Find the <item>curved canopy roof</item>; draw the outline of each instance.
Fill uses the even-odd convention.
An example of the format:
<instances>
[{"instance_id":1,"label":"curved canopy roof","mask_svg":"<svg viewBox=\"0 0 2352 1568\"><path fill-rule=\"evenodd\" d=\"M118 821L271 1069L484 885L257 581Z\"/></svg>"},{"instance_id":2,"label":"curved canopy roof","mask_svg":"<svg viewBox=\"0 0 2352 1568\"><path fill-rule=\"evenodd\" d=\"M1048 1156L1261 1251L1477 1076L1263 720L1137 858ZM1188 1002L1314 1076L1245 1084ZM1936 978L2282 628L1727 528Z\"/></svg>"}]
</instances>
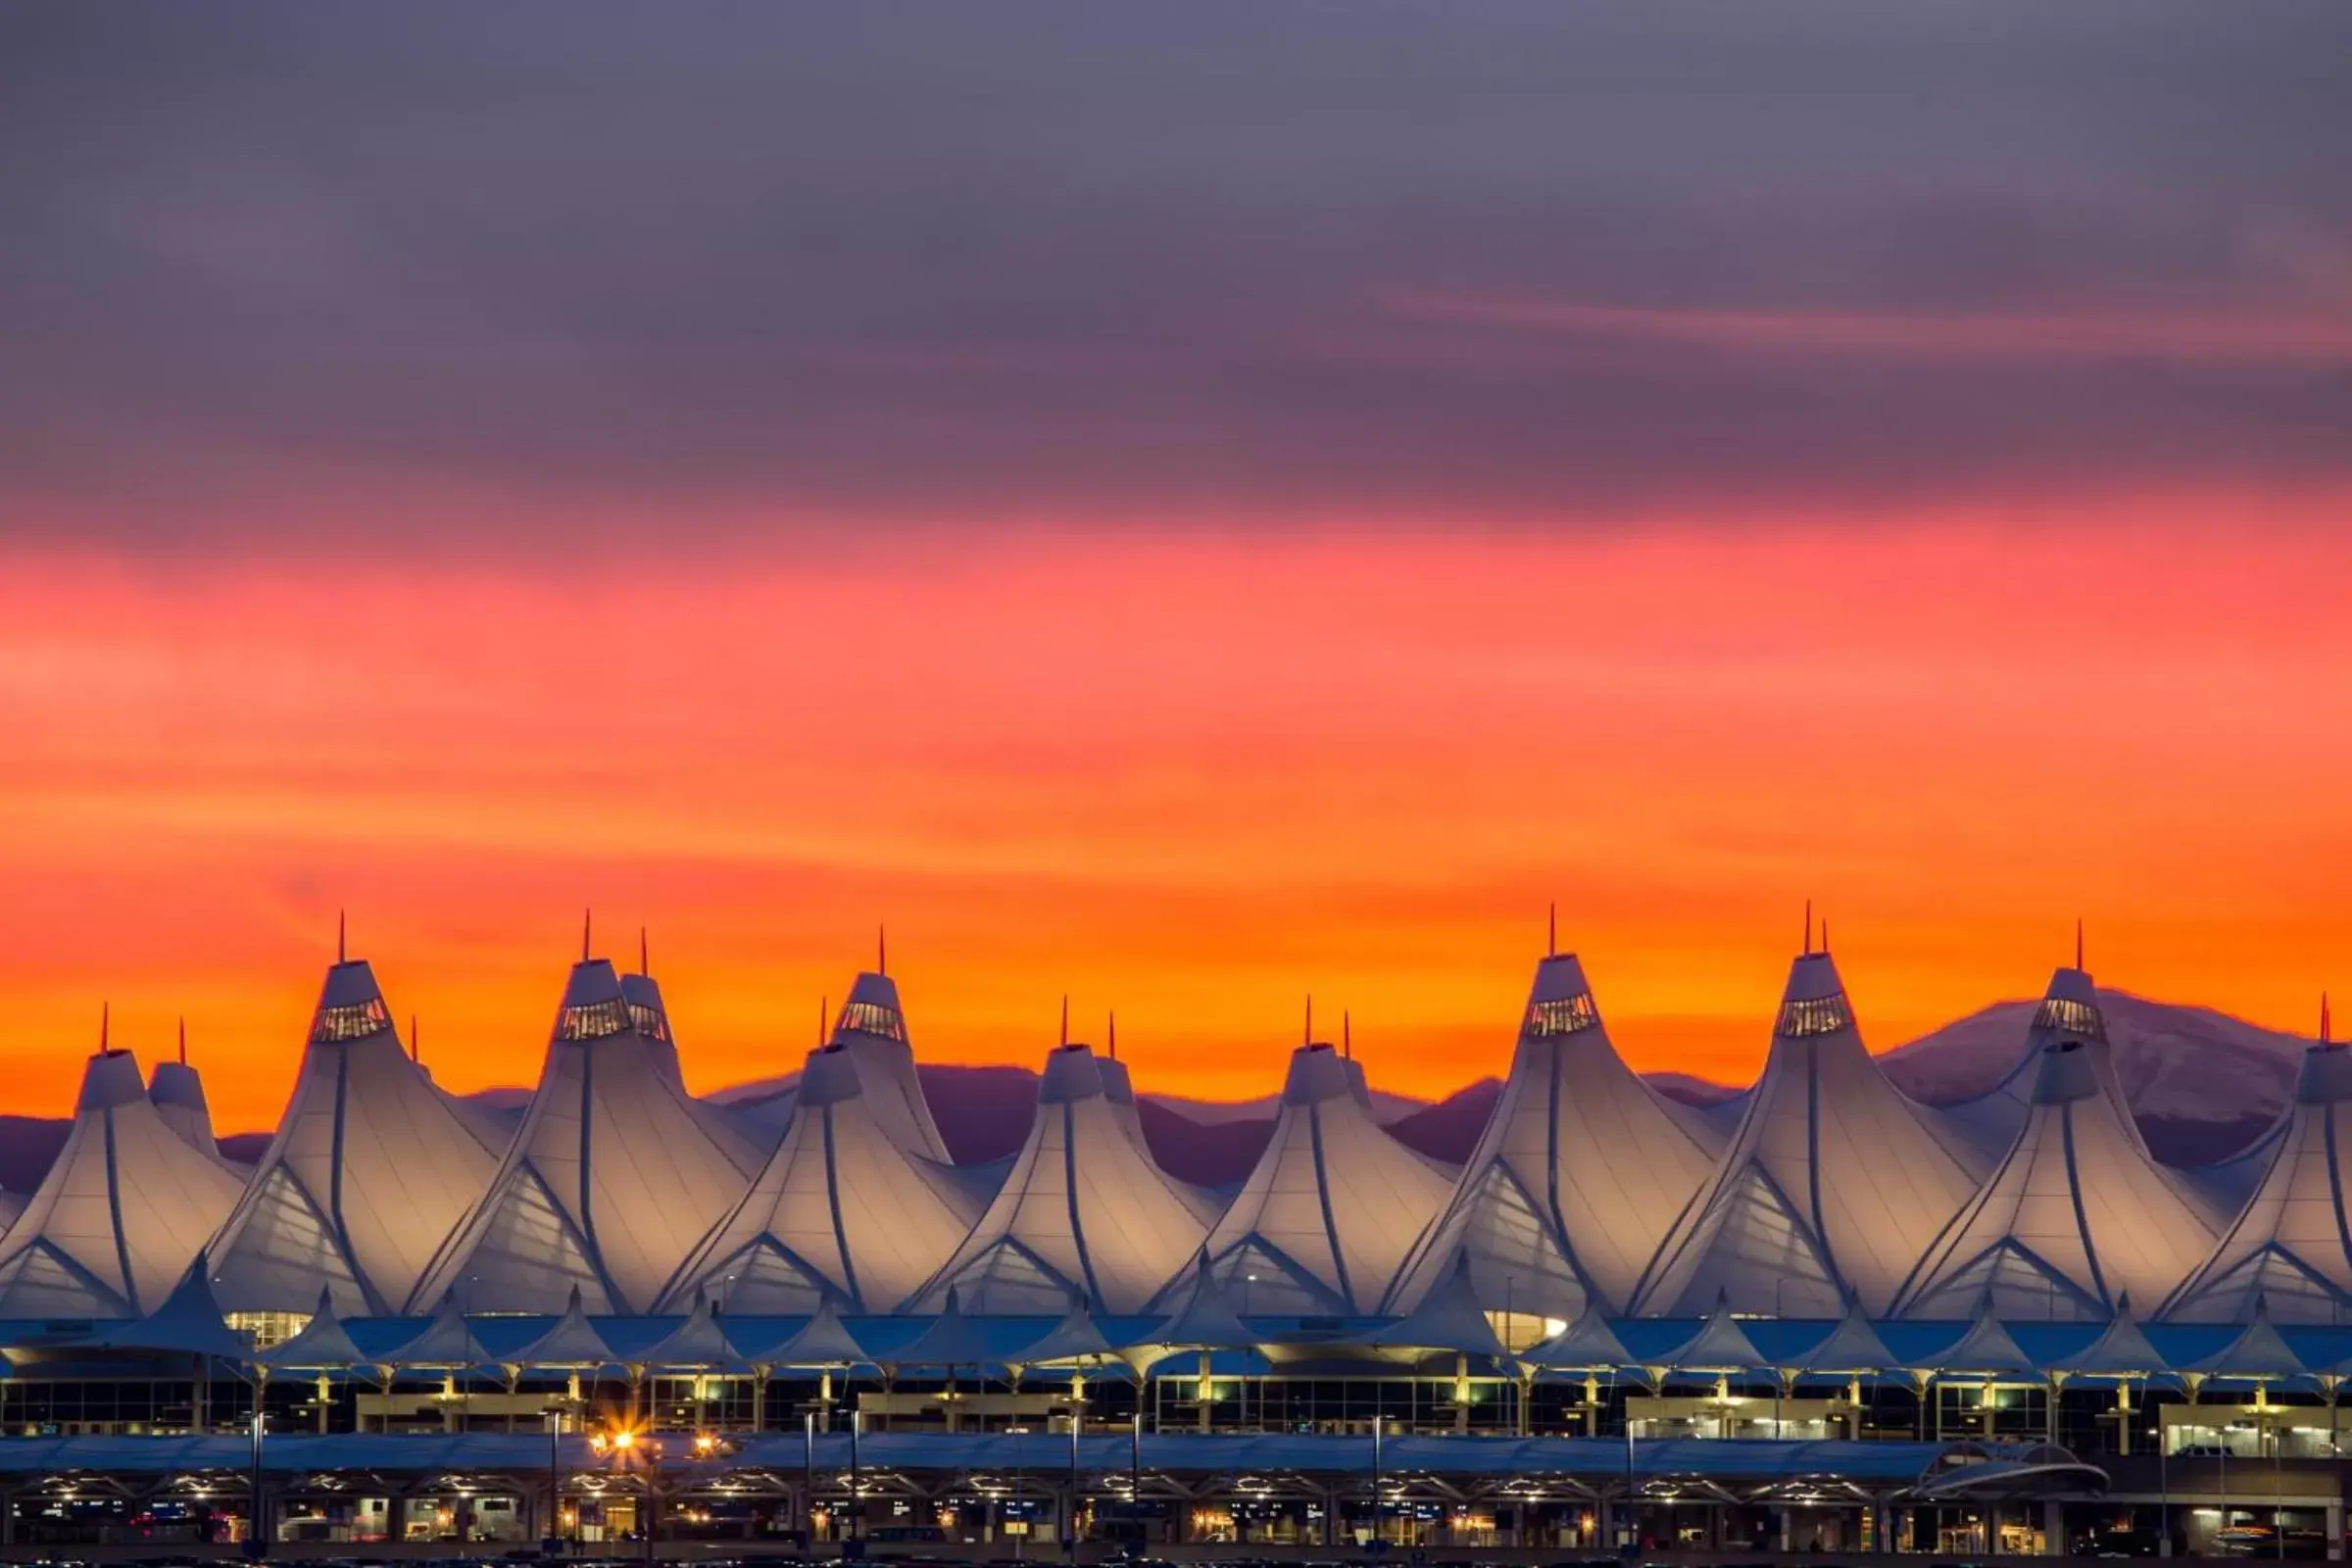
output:
<instances>
[{"instance_id":1,"label":"curved canopy roof","mask_svg":"<svg viewBox=\"0 0 2352 1568\"><path fill-rule=\"evenodd\" d=\"M1204 1242L1207 1228L1187 1199L1127 1134L1105 1095L1091 1047L1072 1044L1054 1049L1047 1060L1031 1129L999 1193L952 1257L906 1306L908 1311L939 1310L950 1288L958 1288L965 1307L976 1312L1059 1314L1074 1295L1113 1313L1139 1312Z\"/></svg>"},{"instance_id":2,"label":"curved canopy roof","mask_svg":"<svg viewBox=\"0 0 2352 1568\"><path fill-rule=\"evenodd\" d=\"M2042 1049L2033 1111L1999 1167L1922 1258L1894 1308L1902 1316L1950 1317L1989 1293L1996 1310L2011 1316L2106 1320L2126 1294L2161 1302L2179 1286L2213 1245L2212 1223L2184 1184L2153 1160L2096 1066L2094 1040L2067 1033Z\"/></svg>"},{"instance_id":3,"label":"curved canopy roof","mask_svg":"<svg viewBox=\"0 0 2352 1568\"><path fill-rule=\"evenodd\" d=\"M73 1126L45 1177L0 1244L0 1318L138 1317L160 1305L238 1199L241 1181L224 1161L200 1152L169 1124L149 1099L136 1062L128 1051L101 1050L86 1064Z\"/></svg>"},{"instance_id":4,"label":"curved canopy roof","mask_svg":"<svg viewBox=\"0 0 2352 1568\"><path fill-rule=\"evenodd\" d=\"M559 1311L575 1286L593 1312L625 1313L647 1310L698 1239L740 1198L761 1159L736 1127L687 1094L673 1054L639 1032L611 963L588 958L573 967L531 1104L488 1191L441 1250L411 1294L412 1308L461 1286L468 1309L488 1311Z\"/></svg>"},{"instance_id":5,"label":"curved canopy roof","mask_svg":"<svg viewBox=\"0 0 2352 1568\"><path fill-rule=\"evenodd\" d=\"M1661 1095L1628 1068L1612 1045L1577 956L1555 954L1538 966L1510 1072L1488 1123L1437 1219L1406 1261L1384 1306L1399 1311L1416 1304L1466 1256L1480 1300L1490 1309L1575 1318L1595 1300L1607 1311L1625 1311L1645 1265L1708 1173L1722 1139L1703 1114Z\"/></svg>"},{"instance_id":6,"label":"curved canopy roof","mask_svg":"<svg viewBox=\"0 0 2352 1568\"><path fill-rule=\"evenodd\" d=\"M1894 1090L1866 1052L1834 961L1824 951L1794 960L1762 1078L1748 1100L1732 1147L1662 1246L1634 1297L1637 1313L1675 1315L1702 1310L1722 1295L1740 1312L1831 1317L1844 1311L1850 1294L1872 1313L1886 1310L1917 1259L1975 1190L1969 1169L1922 1108Z\"/></svg>"},{"instance_id":7,"label":"curved canopy roof","mask_svg":"<svg viewBox=\"0 0 2352 1568\"><path fill-rule=\"evenodd\" d=\"M2316 1045L2306 1052L2294 1099L2283 1113L2281 1129L2267 1140L2267 1164L2252 1197L2163 1310L2167 1319L2196 1322L2245 1322L2259 1299L2281 1321L2338 1323L2352 1308L2352 1049L2339 1043Z\"/></svg>"},{"instance_id":8,"label":"curved canopy roof","mask_svg":"<svg viewBox=\"0 0 2352 1568\"><path fill-rule=\"evenodd\" d=\"M743 1197L696 1247L663 1291L660 1310L675 1310L699 1292L720 1298L734 1313L802 1314L833 1297L852 1312L888 1312L924 1283L956 1250L981 1209L950 1172L897 1142L874 1111L874 1098L850 1047L835 1044L809 1054L786 1133Z\"/></svg>"},{"instance_id":9,"label":"curved canopy roof","mask_svg":"<svg viewBox=\"0 0 2352 1568\"><path fill-rule=\"evenodd\" d=\"M1408 1250L1447 1197L1448 1183L1431 1164L1379 1128L1356 1091L1346 1060L1326 1044L1310 1044L1294 1051L1273 1132L1250 1176L1212 1230L1207 1243L1209 1267L1256 1312L1353 1314L1377 1310Z\"/></svg>"},{"instance_id":10,"label":"curved canopy roof","mask_svg":"<svg viewBox=\"0 0 2352 1568\"><path fill-rule=\"evenodd\" d=\"M301 1310L323 1282L344 1314L381 1315L402 1309L437 1250L485 1192L507 1140L472 1109L439 1090L403 1048L372 971L366 959L350 959L328 969L290 1099L245 1192L212 1245L218 1291L231 1310Z\"/></svg>"}]
</instances>

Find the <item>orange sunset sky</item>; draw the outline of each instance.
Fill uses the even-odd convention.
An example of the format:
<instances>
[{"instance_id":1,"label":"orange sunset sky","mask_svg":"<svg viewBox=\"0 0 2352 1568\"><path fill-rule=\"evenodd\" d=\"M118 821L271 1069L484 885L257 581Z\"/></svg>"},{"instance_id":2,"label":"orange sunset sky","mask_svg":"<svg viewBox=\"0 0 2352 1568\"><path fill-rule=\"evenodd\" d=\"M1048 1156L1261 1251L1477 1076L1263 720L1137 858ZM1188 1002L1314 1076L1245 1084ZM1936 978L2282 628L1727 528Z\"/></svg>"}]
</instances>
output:
<instances>
[{"instance_id":1,"label":"orange sunset sky","mask_svg":"<svg viewBox=\"0 0 2352 1568\"><path fill-rule=\"evenodd\" d=\"M1242 13L1075 18L1019 47L948 14L786 39L750 12L719 41L591 9L560 61L502 14L454 61L434 17L279 12L231 40L173 11L174 47L24 23L0 97L0 187L17 235L0 269L0 1111L62 1115L109 1004L115 1041L153 1058L183 1015L223 1131L267 1126L288 1086L340 909L445 1086L528 1083L588 906L603 954L632 960L644 925L697 1090L791 1070L885 925L921 1056L1035 1063L1066 993L1081 1037L1111 1008L1143 1089L1237 1098L1274 1090L1308 993L1384 1087L1430 1097L1502 1069L1550 902L1631 1060L1739 1082L1755 1071L1807 898L1826 915L1868 1040L1882 1049L2044 981L2082 917L2101 983L2304 1031L2352 976L2352 201L2314 148L2342 144L2344 106L2310 71L2343 29L2323 8L2257 46L2230 32L2127 42L2131 71L2041 72L2117 46L2087 20L1971 31L1972 18L1818 6L1791 31L1670 8L1573 36L1555 20L1383 12L1343 51ZM1731 74L1789 95L1760 118Z\"/></svg>"}]
</instances>

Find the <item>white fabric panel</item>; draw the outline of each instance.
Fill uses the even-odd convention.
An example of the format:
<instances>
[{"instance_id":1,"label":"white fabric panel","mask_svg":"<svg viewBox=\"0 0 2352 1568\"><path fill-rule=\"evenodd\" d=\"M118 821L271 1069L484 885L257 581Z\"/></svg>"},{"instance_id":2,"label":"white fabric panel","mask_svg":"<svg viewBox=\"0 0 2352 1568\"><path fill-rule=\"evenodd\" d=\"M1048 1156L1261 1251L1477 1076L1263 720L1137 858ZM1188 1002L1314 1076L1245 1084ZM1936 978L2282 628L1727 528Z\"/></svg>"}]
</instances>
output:
<instances>
[{"instance_id":1,"label":"white fabric panel","mask_svg":"<svg viewBox=\"0 0 2352 1568\"><path fill-rule=\"evenodd\" d=\"M349 960L330 973L286 1109L245 1197L211 1248L216 1291L228 1310L310 1310L321 1282L329 1286L337 1312L351 1316L400 1311L435 1253L486 1190L506 1142L440 1091L402 1048L366 960ZM356 1015L376 1026L355 1034L335 1020Z\"/></svg>"},{"instance_id":2,"label":"white fabric panel","mask_svg":"<svg viewBox=\"0 0 2352 1568\"><path fill-rule=\"evenodd\" d=\"M1358 1313L1377 1309L1411 1245L1446 1200L1449 1183L1373 1121L1344 1061L1322 1044L1295 1052L1274 1132L1246 1184L1209 1235L1212 1273L1235 1299L1247 1296L1255 1310ZM1276 1306L1277 1292L1307 1305Z\"/></svg>"},{"instance_id":3,"label":"white fabric panel","mask_svg":"<svg viewBox=\"0 0 2352 1568\"><path fill-rule=\"evenodd\" d=\"M0 1317L137 1317L159 1305L237 1200L242 1182L225 1163L195 1149L156 1111L128 1052L103 1052L88 1062L74 1126L44 1180L0 1245Z\"/></svg>"},{"instance_id":4,"label":"white fabric panel","mask_svg":"<svg viewBox=\"0 0 2352 1568\"><path fill-rule=\"evenodd\" d=\"M1888 1084L1864 1048L1834 965L1827 953L1796 959L1763 1077L1750 1097L1733 1145L1696 1200L1675 1225L1635 1296L1634 1311L1646 1314L1696 1314L1711 1310L1720 1292L1739 1312L1840 1315L1847 1289L1873 1313L1884 1313L1919 1257L1973 1193L1971 1173L1939 1125Z\"/></svg>"},{"instance_id":5,"label":"white fabric panel","mask_svg":"<svg viewBox=\"0 0 2352 1568\"><path fill-rule=\"evenodd\" d=\"M2344 1082L2352 1052L2337 1046L2315 1048L2306 1054L2302 1081L2280 1128L2268 1142L2268 1165L2248 1201L2166 1309L2167 1317L2196 1322L2250 1321L2256 1298L2267 1293L2273 1317L2285 1322L2341 1322L2352 1309L2352 1194L2347 1191L2347 1162L2352 1160L2352 1085Z\"/></svg>"},{"instance_id":6,"label":"white fabric panel","mask_svg":"<svg viewBox=\"0 0 2352 1568\"><path fill-rule=\"evenodd\" d=\"M1722 1140L1702 1115L1667 1100L1628 1068L1607 1036L1577 958L1560 954L1540 964L1510 1072L1492 1117L1439 1218L1409 1257L1384 1307L1391 1313L1412 1309L1467 1254L1475 1291L1489 1309L1536 1312L1568 1320L1582 1315L1593 1292L1606 1311L1622 1311L1660 1243L1707 1175Z\"/></svg>"},{"instance_id":7,"label":"white fabric panel","mask_svg":"<svg viewBox=\"0 0 2352 1568\"><path fill-rule=\"evenodd\" d=\"M830 1047L810 1054L799 1102L781 1140L744 1197L702 1242L670 1282L657 1310L683 1310L698 1287L735 1312L793 1313L812 1309L811 1292L834 1294L849 1312L888 1312L918 1288L955 1252L981 1210L965 1187L897 1142L873 1112L873 1098L860 1072L843 1071L849 1052Z\"/></svg>"},{"instance_id":8,"label":"white fabric panel","mask_svg":"<svg viewBox=\"0 0 2352 1568\"><path fill-rule=\"evenodd\" d=\"M646 1312L696 1242L742 1197L761 1157L735 1126L687 1095L673 1055L627 1021L617 978L604 959L576 965L530 1108L487 1193L423 1275L409 1300L415 1311L460 1287L468 1311L560 1312L575 1284L593 1312Z\"/></svg>"},{"instance_id":9,"label":"white fabric panel","mask_svg":"<svg viewBox=\"0 0 2352 1568\"><path fill-rule=\"evenodd\" d=\"M1118 1113L1104 1097L1089 1047L1057 1049L1049 1058L1030 1134L1002 1189L956 1253L905 1307L914 1311L940 1311L950 1287L957 1288L965 1310L978 1314L1064 1310L1074 1295L1108 1312L1137 1312L1201 1248L1207 1226L1123 1128Z\"/></svg>"}]
</instances>

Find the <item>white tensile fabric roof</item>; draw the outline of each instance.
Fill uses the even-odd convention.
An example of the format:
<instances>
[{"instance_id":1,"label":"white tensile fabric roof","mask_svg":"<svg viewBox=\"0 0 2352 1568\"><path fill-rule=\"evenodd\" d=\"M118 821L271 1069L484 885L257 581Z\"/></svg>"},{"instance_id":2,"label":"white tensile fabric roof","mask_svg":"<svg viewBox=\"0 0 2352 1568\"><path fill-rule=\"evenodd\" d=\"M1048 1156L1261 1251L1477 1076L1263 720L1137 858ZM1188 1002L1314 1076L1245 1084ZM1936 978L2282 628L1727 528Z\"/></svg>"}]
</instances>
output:
<instances>
[{"instance_id":1,"label":"white tensile fabric roof","mask_svg":"<svg viewBox=\"0 0 2352 1568\"><path fill-rule=\"evenodd\" d=\"M138 1317L160 1305L236 1200L242 1183L225 1163L195 1149L167 1123L148 1098L135 1058L126 1051L100 1051L86 1065L74 1124L42 1183L0 1244L0 1318Z\"/></svg>"},{"instance_id":2,"label":"white tensile fabric roof","mask_svg":"<svg viewBox=\"0 0 2352 1568\"><path fill-rule=\"evenodd\" d=\"M1632 1303L1636 1313L1675 1315L1707 1311L1722 1295L1736 1311L1792 1316L1839 1316L1851 1292L1873 1313L1884 1313L1915 1262L1973 1193L1974 1183L1960 1156L1940 1140L1944 1130L1889 1084L1865 1050L1834 962L1825 951L1794 960L1762 1078L1750 1096L1731 1148L1645 1272Z\"/></svg>"},{"instance_id":3,"label":"white tensile fabric roof","mask_svg":"<svg viewBox=\"0 0 2352 1568\"><path fill-rule=\"evenodd\" d=\"M1040 1084L1038 1105L1027 1139L994 1200L956 1252L906 1309L938 1311L950 1288L957 1288L965 1310L982 1313L1062 1313L1073 1294L1107 1313L1137 1312L1190 1260L1205 1239L1206 1226L1188 1200L1132 1139L1106 1097L1092 1048L1070 1044L1050 1054Z\"/></svg>"},{"instance_id":4,"label":"white tensile fabric roof","mask_svg":"<svg viewBox=\"0 0 2352 1568\"><path fill-rule=\"evenodd\" d=\"M909 1152L943 1163L951 1159L922 1090L897 987L887 975L875 971L858 974L836 1021L830 1044L841 1046L851 1054L864 1083L872 1113L893 1139Z\"/></svg>"},{"instance_id":5,"label":"white tensile fabric roof","mask_svg":"<svg viewBox=\"0 0 2352 1568\"><path fill-rule=\"evenodd\" d=\"M2352 1303L2352 1246L2344 1216L2352 1210L2352 1047L2323 1044L2306 1052L2295 1096L2277 1130L2262 1141L2268 1161L2252 1198L2163 1310L2169 1319L2203 1322L2250 1321L2258 1301L2266 1301L2272 1317L2288 1322L2341 1322Z\"/></svg>"},{"instance_id":6,"label":"white tensile fabric roof","mask_svg":"<svg viewBox=\"0 0 2352 1568\"><path fill-rule=\"evenodd\" d=\"M1377 1125L1355 1090L1348 1063L1326 1044L1310 1044L1294 1051L1271 1140L1206 1243L1212 1270L1250 1312L1353 1315L1376 1310L1413 1240L1446 1200L1447 1179Z\"/></svg>"},{"instance_id":7,"label":"white tensile fabric roof","mask_svg":"<svg viewBox=\"0 0 2352 1568\"><path fill-rule=\"evenodd\" d=\"M1701 1114L1659 1094L1625 1065L1608 1037L1577 956L1555 954L1538 967L1511 1069L1494 1110L1442 1213L1412 1253L1383 1309L1406 1311L1448 1275L1458 1254L1469 1257L1475 1290L1488 1308L1576 1319L1593 1298L1609 1312L1622 1312L1658 1245L1708 1174L1721 1139Z\"/></svg>"},{"instance_id":8,"label":"white tensile fabric roof","mask_svg":"<svg viewBox=\"0 0 2352 1568\"><path fill-rule=\"evenodd\" d=\"M740 1201L707 1234L672 1279L656 1310L679 1311L700 1290L720 1300L728 1312L791 1315L812 1312L828 1298L854 1313L887 1313L925 1282L966 1236L981 1207L947 1169L904 1149L883 1125L849 1047L827 1046L809 1054L786 1134Z\"/></svg>"},{"instance_id":9,"label":"white tensile fabric roof","mask_svg":"<svg viewBox=\"0 0 2352 1568\"><path fill-rule=\"evenodd\" d=\"M2000 1165L1921 1260L1893 1307L1900 1316L1950 1319L1989 1296L1995 1313L2008 1318L2108 1320L2126 1295L2161 1301L2177 1288L2213 1245L2213 1224L2185 1185L2152 1160L2096 1060L2104 1042L2093 1011L2041 1048L2033 1109Z\"/></svg>"},{"instance_id":10,"label":"white tensile fabric roof","mask_svg":"<svg viewBox=\"0 0 2352 1568\"><path fill-rule=\"evenodd\" d=\"M180 1060L168 1059L157 1062L150 1071L147 1096L165 1121L196 1150L227 1165L241 1180L248 1172L220 1153L200 1075L195 1068Z\"/></svg>"},{"instance_id":11,"label":"white tensile fabric roof","mask_svg":"<svg viewBox=\"0 0 2352 1568\"><path fill-rule=\"evenodd\" d=\"M211 1247L217 1292L229 1310L304 1310L323 1283L341 1315L381 1315L400 1311L436 1251L486 1190L508 1140L478 1115L438 1089L403 1048L371 968L364 958L336 962L327 972L291 1097L244 1196Z\"/></svg>"},{"instance_id":12,"label":"white tensile fabric roof","mask_svg":"<svg viewBox=\"0 0 2352 1568\"><path fill-rule=\"evenodd\" d=\"M2056 969L2032 1018L2019 1058L1993 1088L1972 1099L1936 1107L1936 1114L1976 1158L1981 1171L1987 1173L2003 1158L2031 1112L2039 1076L2042 1051L2064 1037L2091 1042L2092 1065L2102 1086L2115 1103L2129 1110L2130 1102L2117 1075L2092 976L2077 966ZM2137 1143L2139 1131L2127 1115L2127 1128Z\"/></svg>"},{"instance_id":13,"label":"white tensile fabric roof","mask_svg":"<svg viewBox=\"0 0 2352 1568\"><path fill-rule=\"evenodd\" d=\"M485 1196L440 1250L409 1298L412 1312L456 1291L466 1311L561 1311L575 1285L591 1312L626 1314L646 1311L695 1242L740 1198L760 1161L760 1152L728 1122L686 1093L674 1054L638 1031L611 963L587 958L573 967L531 1104Z\"/></svg>"}]
</instances>

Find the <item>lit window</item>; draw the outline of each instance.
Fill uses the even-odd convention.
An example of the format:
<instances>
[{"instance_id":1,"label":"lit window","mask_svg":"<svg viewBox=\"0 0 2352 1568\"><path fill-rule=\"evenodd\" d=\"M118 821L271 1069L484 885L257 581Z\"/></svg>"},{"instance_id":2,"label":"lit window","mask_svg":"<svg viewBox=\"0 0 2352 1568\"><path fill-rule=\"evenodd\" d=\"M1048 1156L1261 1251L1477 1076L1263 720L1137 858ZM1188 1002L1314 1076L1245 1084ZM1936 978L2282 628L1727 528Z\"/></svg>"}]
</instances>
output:
<instances>
[{"instance_id":1,"label":"lit window","mask_svg":"<svg viewBox=\"0 0 2352 1568\"><path fill-rule=\"evenodd\" d=\"M842 1010L836 1029L837 1033L863 1033L902 1043L907 1040L903 1019L897 1009L865 1002L850 1002Z\"/></svg>"},{"instance_id":2,"label":"lit window","mask_svg":"<svg viewBox=\"0 0 2352 1568\"><path fill-rule=\"evenodd\" d=\"M1853 1020L1850 1007L1841 992L1825 998L1792 1000L1785 1004L1781 1011L1777 1032L1783 1037L1803 1038L1830 1034L1850 1026Z\"/></svg>"},{"instance_id":3,"label":"lit window","mask_svg":"<svg viewBox=\"0 0 2352 1568\"><path fill-rule=\"evenodd\" d=\"M665 1017L657 1009L649 1005L633 1003L628 1004L628 1011L634 1027L641 1034L652 1040L667 1043L669 1038Z\"/></svg>"},{"instance_id":4,"label":"lit window","mask_svg":"<svg viewBox=\"0 0 2352 1568\"><path fill-rule=\"evenodd\" d=\"M267 1310L263 1311L232 1311L223 1315L229 1330L254 1334L257 1349L268 1349L291 1340L308 1326L312 1313Z\"/></svg>"},{"instance_id":5,"label":"lit window","mask_svg":"<svg viewBox=\"0 0 2352 1568\"><path fill-rule=\"evenodd\" d=\"M379 997L362 1003L322 1008L318 1013L312 1037L313 1043L336 1043L362 1039L389 1026L387 1008Z\"/></svg>"},{"instance_id":6,"label":"lit window","mask_svg":"<svg viewBox=\"0 0 2352 1568\"><path fill-rule=\"evenodd\" d=\"M2034 1020L2035 1027L2101 1041L2105 1039L2102 1015L2094 1005L2071 999L2049 998L2040 1003Z\"/></svg>"},{"instance_id":7,"label":"lit window","mask_svg":"<svg viewBox=\"0 0 2352 1568\"><path fill-rule=\"evenodd\" d=\"M564 1007L562 1011L556 1033L559 1040L583 1041L605 1038L624 1032L632 1027L628 1006L616 997L593 1004Z\"/></svg>"},{"instance_id":8,"label":"lit window","mask_svg":"<svg viewBox=\"0 0 2352 1568\"><path fill-rule=\"evenodd\" d=\"M1570 998L1535 1002L1530 1006L1524 1030L1525 1035L1534 1038L1564 1036L1594 1027L1598 1022L1596 1009L1590 993L1580 993Z\"/></svg>"}]
</instances>

